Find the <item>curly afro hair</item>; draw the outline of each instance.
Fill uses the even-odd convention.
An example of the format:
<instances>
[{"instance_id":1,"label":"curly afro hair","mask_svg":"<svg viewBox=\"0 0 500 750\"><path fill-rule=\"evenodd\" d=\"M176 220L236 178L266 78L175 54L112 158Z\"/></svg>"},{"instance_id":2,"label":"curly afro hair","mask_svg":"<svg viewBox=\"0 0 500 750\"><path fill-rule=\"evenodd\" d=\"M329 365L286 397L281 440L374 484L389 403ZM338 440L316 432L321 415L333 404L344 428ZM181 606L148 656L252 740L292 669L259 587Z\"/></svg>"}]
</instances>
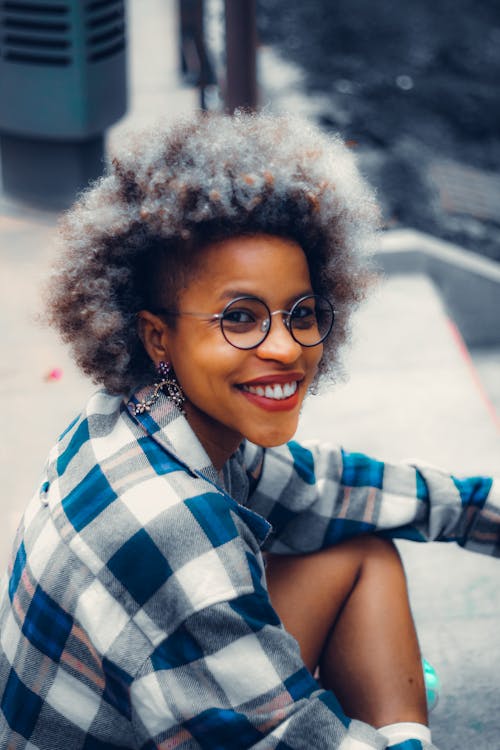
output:
<instances>
[{"instance_id":1,"label":"curly afro hair","mask_svg":"<svg viewBox=\"0 0 500 750\"><path fill-rule=\"evenodd\" d=\"M307 255L314 291L332 299L337 314L334 329L326 343L318 374L334 376L341 369L337 350L348 336L350 313L363 297L370 277L368 260L378 222L378 209L372 192L359 175L351 153L337 136L328 135L297 117L239 112L232 116L201 113L172 125L130 135L123 151L112 162L108 173L83 193L61 222L62 250L49 283L47 318L72 348L76 362L87 375L113 393L126 393L154 377L154 370L137 333L137 312L158 305L157 277L161 268L163 305L175 309L178 294L196 266L195 257L208 243L233 236L261 233L286 237L297 242Z\"/></svg>"}]
</instances>

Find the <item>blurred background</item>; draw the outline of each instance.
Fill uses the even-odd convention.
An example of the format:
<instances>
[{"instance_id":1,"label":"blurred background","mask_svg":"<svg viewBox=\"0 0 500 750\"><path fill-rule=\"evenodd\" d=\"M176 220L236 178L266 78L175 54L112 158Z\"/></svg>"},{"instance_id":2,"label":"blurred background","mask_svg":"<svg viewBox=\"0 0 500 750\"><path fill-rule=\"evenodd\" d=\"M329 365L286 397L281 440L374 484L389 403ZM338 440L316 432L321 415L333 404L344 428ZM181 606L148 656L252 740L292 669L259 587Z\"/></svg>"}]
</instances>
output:
<instances>
[{"instance_id":1,"label":"blurred background","mask_svg":"<svg viewBox=\"0 0 500 750\"><path fill-rule=\"evenodd\" d=\"M298 113L343 136L356 155L361 170L376 188L385 225L375 252L381 282L354 319L351 344L344 353L346 380L305 403L298 438L321 438L392 461L418 459L448 468L456 474L499 474L500 454L500 4L491 0L378 0L114 0L1 0L0 5L0 336L2 519L0 530L0 564L4 568L20 516L36 484L49 448L95 387L77 371L67 350L37 319L44 302L44 283L58 244L57 221L79 191L105 171L107 161L132 130L202 109L233 111L237 106ZM440 672L443 694L430 720L436 744L443 750L474 746L478 750L500 749L500 636L500 561L441 544L401 545L423 651Z\"/></svg>"},{"instance_id":2,"label":"blurred background","mask_svg":"<svg viewBox=\"0 0 500 750\"><path fill-rule=\"evenodd\" d=\"M319 0L307 3L279 0L261 0L258 5L258 24L261 41L276 47L286 59L295 61L304 71L307 90L324 95L324 104L316 116L327 127L339 131L360 152L364 169L379 188L387 226L402 224L428 232L499 260L500 154L500 5L490 0L415 0L371 2L364 0Z\"/></svg>"},{"instance_id":3,"label":"blurred background","mask_svg":"<svg viewBox=\"0 0 500 750\"><path fill-rule=\"evenodd\" d=\"M491 0L417 0L369 2L365 0L316 0L306 3L295 0L164 0L174 6L176 30L164 31L136 62L132 58L136 25L147 22L157 5L151 0L62 0L1 3L0 110L0 143L5 193L38 204L58 208L72 202L73 192L103 171L107 131L132 108L133 67L143 76L151 74L150 61L161 62L164 44L174 44L180 82L199 87L199 106L210 109L273 106L287 91L271 92L273 77L311 100L315 118L327 129L339 131L358 152L364 173L378 189L386 227L411 226L495 259L500 260L500 202L499 149L500 6Z\"/></svg>"}]
</instances>

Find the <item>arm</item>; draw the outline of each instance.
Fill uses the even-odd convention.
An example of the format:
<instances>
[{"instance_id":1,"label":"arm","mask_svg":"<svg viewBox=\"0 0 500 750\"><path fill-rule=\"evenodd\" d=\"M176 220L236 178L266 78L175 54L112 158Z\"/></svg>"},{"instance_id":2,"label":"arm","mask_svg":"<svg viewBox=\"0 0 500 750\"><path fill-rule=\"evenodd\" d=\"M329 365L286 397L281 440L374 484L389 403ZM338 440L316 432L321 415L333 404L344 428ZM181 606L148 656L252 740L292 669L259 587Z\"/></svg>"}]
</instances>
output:
<instances>
[{"instance_id":1,"label":"arm","mask_svg":"<svg viewBox=\"0 0 500 750\"><path fill-rule=\"evenodd\" d=\"M303 446L293 442L285 446L266 450L263 459L249 447L249 467L251 472L259 471L259 479L247 505L268 519L274 528L274 534L266 544L268 550L278 553L298 553L314 551L360 533L375 532L416 540L456 541L464 547L496 556L500 556L500 483L484 477L460 479L431 468L383 463L358 453L348 453L332 446L312 443Z\"/></svg>"}]
</instances>

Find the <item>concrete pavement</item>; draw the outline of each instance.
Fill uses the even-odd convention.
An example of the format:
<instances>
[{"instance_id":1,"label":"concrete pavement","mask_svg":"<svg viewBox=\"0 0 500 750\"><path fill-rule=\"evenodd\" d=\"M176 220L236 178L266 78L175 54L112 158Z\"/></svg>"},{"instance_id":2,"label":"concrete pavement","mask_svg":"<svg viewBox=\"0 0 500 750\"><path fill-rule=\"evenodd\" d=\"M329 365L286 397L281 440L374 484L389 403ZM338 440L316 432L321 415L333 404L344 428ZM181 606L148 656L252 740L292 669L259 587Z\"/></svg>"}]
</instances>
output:
<instances>
[{"instance_id":1,"label":"concrete pavement","mask_svg":"<svg viewBox=\"0 0 500 750\"><path fill-rule=\"evenodd\" d=\"M361 310L355 322L352 349L348 357L350 380L319 397L311 397L304 410L299 435L325 438L388 460L420 459L449 468L456 473L499 473L500 437L497 414L485 395L481 381L449 320L438 291L426 275L411 273L389 277ZM57 216L11 203L4 196L0 198L0 279L2 359L0 369L3 396L1 407L2 445L1 452L3 525L0 530L0 565L4 566L18 518L35 485L49 447L95 387L79 374L53 332L38 327L35 317L40 305L40 284L53 256ZM431 718L435 741L442 750L471 747L477 750L500 749L500 699L498 622L500 614L500 561L465 552L449 545L400 545L407 568L413 605L425 654L439 670L443 684L441 701ZM131 110L128 117L110 132L110 143L117 143L127 129L153 121L159 113L166 119L197 108L196 91L180 86L177 76L176 20L174 0L130 0L129 5L131 53ZM60 380L48 377L56 367L63 371ZM495 381L495 362L490 377ZM266 90L272 92L272 80Z\"/></svg>"}]
</instances>

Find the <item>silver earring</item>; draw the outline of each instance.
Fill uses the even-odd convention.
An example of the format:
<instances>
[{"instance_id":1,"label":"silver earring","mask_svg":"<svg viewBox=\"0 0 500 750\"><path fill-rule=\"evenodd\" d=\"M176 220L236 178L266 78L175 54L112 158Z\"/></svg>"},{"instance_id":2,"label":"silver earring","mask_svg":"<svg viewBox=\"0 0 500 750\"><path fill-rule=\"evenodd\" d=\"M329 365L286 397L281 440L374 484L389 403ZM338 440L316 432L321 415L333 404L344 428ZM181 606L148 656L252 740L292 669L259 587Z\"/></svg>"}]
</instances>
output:
<instances>
[{"instance_id":1,"label":"silver earring","mask_svg":"<svg viewBox=\"0 0 500 750\"><path fill-rule=\"evenodd\" d=\"M164 391L167 398L184 414L183 406L186 399L181 387L171 367L169 362L160 361L157 368L160 379L153 387L153 393L146 399L132 406L135 416L148 412L159 397L160 392Z\"/></svg>"},{"instance_id":2,"label":"silver earring","mask_svg":"<svg viewBox=\"0 0 500 750\"><path fill-rule=\"evenodd\" d=\"M186 400L185 395L169 362L160 361L158 365L158 371L162 379L162 386L166 391L166 395L174 404L178 408L183 412L183 406Z\"/></svg>"}]
</instances>

